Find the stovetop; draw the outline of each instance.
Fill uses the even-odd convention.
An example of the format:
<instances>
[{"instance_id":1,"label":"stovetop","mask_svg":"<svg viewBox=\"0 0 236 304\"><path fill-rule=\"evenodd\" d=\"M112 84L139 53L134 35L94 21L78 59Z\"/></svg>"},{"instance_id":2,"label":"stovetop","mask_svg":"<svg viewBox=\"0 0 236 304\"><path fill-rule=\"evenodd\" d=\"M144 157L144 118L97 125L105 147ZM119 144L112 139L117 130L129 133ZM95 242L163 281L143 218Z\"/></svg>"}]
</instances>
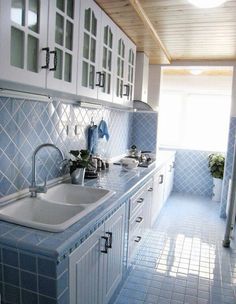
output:
<instances>
[{"instance_id":1,"label":"stovetop","mask_svg":"<svg viewBox=\"0 0 236 304\"><path fill-rule=\"evenodd\" d=\"M156 160L151 158L150 157L143 161L138 157L134 157L126 156L126 158L134 158L138 160L139 162L138 167L142 167L147 168ZM119 161L112 163L115 165L121 165L121 160Z\"/></svg>"}]
</instances>

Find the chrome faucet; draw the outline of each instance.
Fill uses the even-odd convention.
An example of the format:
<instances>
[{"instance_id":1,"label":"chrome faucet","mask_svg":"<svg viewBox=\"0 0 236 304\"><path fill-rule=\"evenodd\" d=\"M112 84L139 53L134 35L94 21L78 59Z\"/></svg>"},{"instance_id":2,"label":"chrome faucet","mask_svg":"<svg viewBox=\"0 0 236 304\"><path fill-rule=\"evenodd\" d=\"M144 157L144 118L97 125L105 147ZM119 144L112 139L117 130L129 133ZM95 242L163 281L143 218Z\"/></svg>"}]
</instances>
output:
<instances>
[{"instance_id":1,"label":"chrome faucet","mask_svg":"<svg viewBox=\"0 0 236 304\"><path fill-rule=\"evenodd\" d=\"M46 179L43 186L37 186L36 183L36 156L39 151L40 150L45 147L50 147L54 148L58 151L64 161L64 155L62 151L56 146L53 144L49 143L45 143L38 146L33 153L32 158L32 180L31 185L29 188L29 192L31 192L31 197L37 197L37 193L45 193L47 192Z\"/></svg>"}]
</instances>

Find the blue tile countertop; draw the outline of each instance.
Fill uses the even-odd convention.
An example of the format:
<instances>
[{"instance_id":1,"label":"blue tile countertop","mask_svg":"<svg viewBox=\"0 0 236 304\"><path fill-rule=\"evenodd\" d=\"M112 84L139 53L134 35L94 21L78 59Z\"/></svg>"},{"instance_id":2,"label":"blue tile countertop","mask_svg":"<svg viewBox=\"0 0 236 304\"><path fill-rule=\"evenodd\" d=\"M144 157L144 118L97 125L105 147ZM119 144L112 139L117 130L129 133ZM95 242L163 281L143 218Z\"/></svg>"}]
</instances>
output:
<instances>
[{"instance_id":1,"label":"blue tile countertop","mask_svg":"<svg viewBox=\"0 0 236 304\"><path fill-rule=\"evenodd\" d=\"M100 177L95 180L86 180L86 186L98 187L102 187L116 192L114 196L106 201L63 232L57 233L47 232L0 221L0 245L11 247L49 257L57 260L58 262L62 260L72 252L76 248L94 231L124 202L140 187L172 156L174 152L164 151L159 151L157 159L149 168L139 168L126 172L122 170L121 166L111 165L109 169L105 171L102 171Z\"/></svg>"}]
</instances>

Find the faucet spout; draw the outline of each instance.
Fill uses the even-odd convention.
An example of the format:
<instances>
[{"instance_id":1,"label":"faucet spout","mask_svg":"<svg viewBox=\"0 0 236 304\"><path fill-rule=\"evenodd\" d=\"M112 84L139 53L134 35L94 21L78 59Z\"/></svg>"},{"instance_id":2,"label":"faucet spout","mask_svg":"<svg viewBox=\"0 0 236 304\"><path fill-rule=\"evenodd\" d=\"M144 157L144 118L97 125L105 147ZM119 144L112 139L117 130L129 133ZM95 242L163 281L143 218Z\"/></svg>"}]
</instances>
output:
<instances>
[{"instance_id":1,"label":"faucet spout","mask_svg":"<svg viewBox=\"0 0 236 304\"><path fill-rule=\"evenodd\" d=\"M64 159L64 155L63 153L58 147L53 144L49 143L45 143L38 146L33 153L32 158L32 176L31 187L30 185L29 190L31 193L31 197L37 197L37 193L44 193L47 191L46 184L46 179L43 186L37 186L36 183L36 156L37 154L42 148L47 147L51 147L57 150L59 153L62 159Z\"/></svg>"}]
</instances>

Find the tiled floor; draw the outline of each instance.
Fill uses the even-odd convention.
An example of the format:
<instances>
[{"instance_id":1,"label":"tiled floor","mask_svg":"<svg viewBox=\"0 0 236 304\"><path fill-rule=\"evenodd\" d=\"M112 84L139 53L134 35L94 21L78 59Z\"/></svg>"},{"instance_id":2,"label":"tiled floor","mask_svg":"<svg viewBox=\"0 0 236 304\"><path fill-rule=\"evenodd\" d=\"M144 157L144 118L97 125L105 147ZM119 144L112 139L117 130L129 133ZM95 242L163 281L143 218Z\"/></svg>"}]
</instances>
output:
<instances>
[{"instance_id":1,"label":"tiled floor","mask_svg":"<svg viewBox=\"0 0 236 304\"><path fill-rule=\"evenodd\" d=\"M226 249L222 247L222 241L224 233L225 221L219 218L218 204L208 199L177 194L173 194L164 207L158 220L155 226L148 234L134 260L134 267L127 279L117 299L116 304L190 304L236 304L236 249L235 242L231 242L231 249Z\"/></svg>"}]
</instances>

